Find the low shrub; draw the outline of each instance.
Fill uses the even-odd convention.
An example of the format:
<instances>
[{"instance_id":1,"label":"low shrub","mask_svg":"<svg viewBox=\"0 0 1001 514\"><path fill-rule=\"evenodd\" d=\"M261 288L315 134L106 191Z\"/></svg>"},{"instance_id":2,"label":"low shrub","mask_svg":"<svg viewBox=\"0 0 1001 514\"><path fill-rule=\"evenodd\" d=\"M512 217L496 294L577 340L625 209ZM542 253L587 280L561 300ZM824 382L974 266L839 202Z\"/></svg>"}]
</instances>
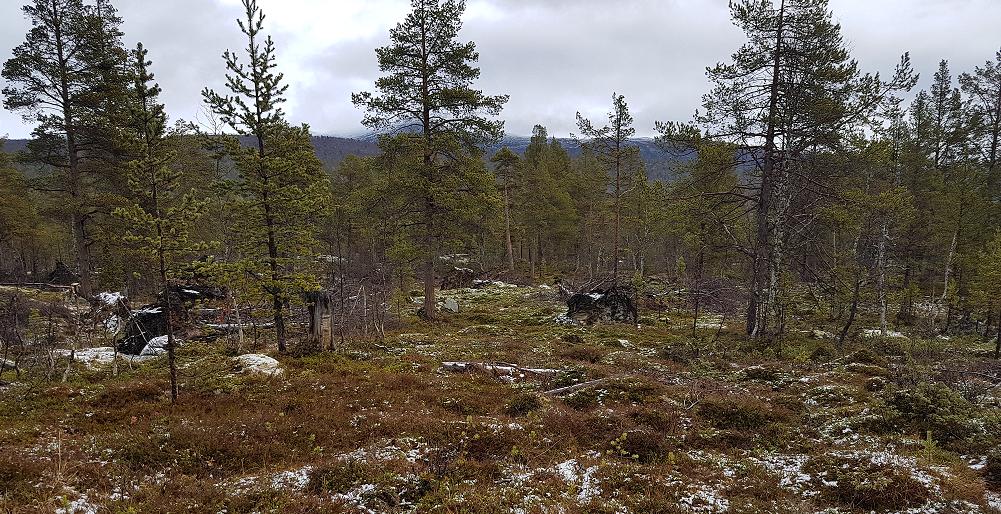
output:
<instances>
[{"instance_id":1,"label":"low shrub","mask_svg":"<svg viewBox=\"0 0 1001 514\"><path fill-rule=\"evenodd\" d=\"M803 467L803 471L811 475L815 484L822 492L822 496L829 501L843 505L853 509L884 511L902 509L924 504L930 495L926 487L912 476L909 469L865 458L827 455L811 457Z\"/></svg>"},{"instance_id":2,"label":"low shrub","mask_svg":"<svg viewBox=\"0 0 1001 514\"><path fill-rule=\"evenodd\" d=\"M996 448L987 456L987 460L982 472L986 481L995 486L1001 486L1001 449Z\"/></svg>"},{"instance_id":3,"label":"low shrub","mask_svg":"<svg viewBox=\"0 0 1001 514\"><path fill-rule=\"evenodd\" d=\"M705 398L700 404L698 410L699 416L717 429L753 430L760 429L772 424L787 422L791 413L785 408L772 405L757 398L748 396L732 397L722 397L718 396Z\"/></svg>"},{"instance_id":4,"label":"low shrub","mask_svg":"<svg viewBox=\"0 0 1001 514\"><path fill-rule=\"evenodd\" d=\"M577 347L572 347L565 350L560 353L560 356L569 360L580 361L595 364L601 361L605 354L602 350L594 347L582 346Z\"/></svg>"},{"instance_id":5,"label":"low shrub","mask_svg":"<svg viewBox=\"0 0 1001 514\"><path fill-rule=\"evenodd\" d=\"M368 464L353 460L337 460L314 468L309 472L306 490L315 494L343 494L349 492L361 483L365 483L374 470Z\"/></svg>"},{"instance_id":6,"label":"low shrub","mask_svg":"<svg viewBox=\"0 0 1001 514\"><path fill-rule=\"evenodd\" d=\"M137 403L152 402L158 401L163 398L168 390L167 382L155 381L134 381L111 387L101 392L93 402L93 407L115 410L121 409Z\"/></svg>"},{"instance_id":7,"label":"low shrub","mask_svg":"<svg viewBox=\"0 0 1001 514\"><path fill-rule=\"evenodd\" d=\"M888 365L886 358L869 347L864 347L851 354L847 360L848 363L855 363L885 367Z\"/></svg>"},{"instance_id":8,"label":"low shrub","mask_svg":"<svg viewBox=\"0 0 1001 514\"><path fill-rule=\"evenodd\" d=\"M523 416L540 408L541 403L537 394L525 392L519 392L505 404L505 413L510 416L515 417Z\"/></svg>"},{"instance_id":9,"label":"low shrub","mask_svg":"<svg viewBox=\"0 0 1001 514\"><path fill-rule=\"evenodd\" d=\"M610 448L607 453L646 464L657 462L665 458L669 452L669 448L663 436L652 432L635 430L623 433L609 443Z\"/></svg>"},{"instance_id":10,"label":"low shrub","mask_svg":"<svg viewBox=\"0 0 1001 514\"><path fill-rule=\"evenodd\" d=\"M979 431L975 421L976 408L960 394L943 384L923 382L914 388L894 391L887 399L885 417L899 428L912 434L924 437L930 431L933 438L947 447L952 444L974 435Z\"/></svg>"}]
</instances>

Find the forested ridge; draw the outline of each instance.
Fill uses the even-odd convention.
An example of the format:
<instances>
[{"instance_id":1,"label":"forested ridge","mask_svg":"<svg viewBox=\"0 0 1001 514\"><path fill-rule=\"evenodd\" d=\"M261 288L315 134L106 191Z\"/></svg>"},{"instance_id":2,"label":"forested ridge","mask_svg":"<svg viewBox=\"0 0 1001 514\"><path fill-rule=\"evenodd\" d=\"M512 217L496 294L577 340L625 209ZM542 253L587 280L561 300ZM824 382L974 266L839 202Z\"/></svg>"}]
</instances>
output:
<instances>
[{"instance_id":1,"label":"forested ridge","mask_svg":"<svg viewBox=\"0 0 1001 514\"><path fill-rule=\"evenodd\" d=\"M461 36L464 0L411 0L411 10L372 56L381 73L369 88L329 99L356 105L369 138L322 137L283 110L291 78L276 71L284 50L255 0L242 0L244 15L233 26L247 46L226 51L217 64L226 89L202 91L206 116L197 122L170 119L156 77L171 72L151 61L143 44L126 48L123 21L110 0L31 0L22 9L32 28L2 68L3 106L33 124L32 137L0 146L0 470L0 511L144 512L156 505L194 511L537 512L883 512L997 512L1001 498L1001 49L972 69L914 69L905 47L894 70L862 70L826 0L734 0L729 11L747 41L719 63L705 63L709 88L691 117L637 128L626 97L610 90L606 119L577 114L574 135L558 139L538 124L529 138L504 133L505 91L480 91L477 46ZM84 437L107 449L114 479L103 479ZM38 450L57 437L57 457Z\"/></svg>"}]
</instances>

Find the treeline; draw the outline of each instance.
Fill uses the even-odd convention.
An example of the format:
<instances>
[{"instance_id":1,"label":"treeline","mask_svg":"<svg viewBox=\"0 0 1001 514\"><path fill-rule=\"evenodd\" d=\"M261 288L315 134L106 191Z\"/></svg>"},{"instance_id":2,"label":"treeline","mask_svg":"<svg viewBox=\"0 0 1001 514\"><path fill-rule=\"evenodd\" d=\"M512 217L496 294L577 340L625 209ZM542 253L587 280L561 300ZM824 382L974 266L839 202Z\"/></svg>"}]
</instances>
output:
<instances>
[{"instance_id":1,"label":"treeline","mask_svg":"<svg viewBox=\"0 0 1001 514\"><path fill-rule=\"evenodd\" d=\"M135 295L152 294L168 285L202 280L225 286L234 299L269 313L280 350L286 348L288 318L309 291L329 291L342 308L363 293L383 318L420 298L425 318L437 316L436 288L455 264L535 281L554 279L642 290L653 276L686 293L692 304L744 317L749 335L772 340L809 305L820 306L844 338L862 314L878 314L882 330L931 318L930 331L981 330L986 338L1001 316L1001 163L1001 53L955 78L943 60L928 91L912 92L919 80L906 54L890 77L864 73L852 57L825 0L739 1L730 10L748 40L730 59L707 69L711 86L693 120L657 123L658 142L665 150L695 156L670 183L649 180L632 137L636 131L624 96L613 94L607 121L576 116L582 153L574 158L540 125L522 156L505 148L489 156L483 151L504 134L499 115L508 97L479 91L476 44L459 40L464 1L412 0L412 12L392 30L390 44L375 51L381 72L371 91L352 94L367 127L384 132L378 157L349 157L326 174L311 145L309 126L291 123L282 110L288 83L276 69L278 51L255 0L243 0L245 49L225 52L220 67L228 90L202 92L212 118L199 124L168 121L144 47L125 49L120 18L108 0L36 0L23 8L33 28L3 67L5 107L36 123L28 152L0 158L0 264L8 282L38 281L60 259L78 272L81 294L124 289ZM30 179L14 170L13 159L45 165L48 173Z\"/></svg>"}]
</instances>

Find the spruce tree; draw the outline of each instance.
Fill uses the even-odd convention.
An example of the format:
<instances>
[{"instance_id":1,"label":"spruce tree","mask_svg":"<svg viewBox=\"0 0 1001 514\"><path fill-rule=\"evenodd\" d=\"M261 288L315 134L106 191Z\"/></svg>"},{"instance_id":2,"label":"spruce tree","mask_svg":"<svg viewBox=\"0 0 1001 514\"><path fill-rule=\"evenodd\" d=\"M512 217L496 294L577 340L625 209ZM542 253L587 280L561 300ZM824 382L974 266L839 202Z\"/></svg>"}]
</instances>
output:
<instances>
[{"instance_id":1,"label":"spruce tree","mask_svg":"<svg viewBox=\"0 0 1001 514\"><path fill-rule=\"evenodd\" d=\"M231 95L222 95L206 87L203 96L210 109L219 116L223 123L241 135L251 137L254 148L243 148L231 143L229 153L240 173L238 207L243 214L238 229L241 233L242 263L271 301L277 344L280 352L286 351L286 306L297 292L314 287L314 280L301 260L312 253L316 245L317 223L327 205L329 192L321 164L315 154L307 126L295 127L289 125L281 108L288 85L283 83L283 74L276 72L276 50L272 37L263 35L264 15L254 0L242 0L246 18L237 22L247 41L247 64L242 63L236 55L228 50L223 55L227 70L226 81Z\"/></svg>"},{"instance_id":2,"label":"spruce tree","mask_svg":"<svg viewBox=\"0 0 1001 514\"><path fill-rule=\"evenodd\" d=\"M474 42L460 42L458 38L465 6L465 0L411 0L411 11L402 22L390 31L390 45L376 49L380 71L386 74L375 82L376 92L354 93L351 98L356 105L365 109L364 125L377 130L414 131L419 137L411 138L407 148L416 148L421 157L416 167L411 193L413 202L423 213L417 220L423 232L418 243L424 286L423 314L430 319L436 315L436 265L441 247L449 237L442 221L452 215L450 205L460 205L464 183L455 184L457 190L445 187L454 181L447 175L457 170L450 163L479 153L478 146L500 139L504 123L487 118L498 115L507 100L507 96L489 96L471 86L481 73L474 64L479 58ZM392 142L383 148L409 151Z\"/></svg>"}]
</instances>

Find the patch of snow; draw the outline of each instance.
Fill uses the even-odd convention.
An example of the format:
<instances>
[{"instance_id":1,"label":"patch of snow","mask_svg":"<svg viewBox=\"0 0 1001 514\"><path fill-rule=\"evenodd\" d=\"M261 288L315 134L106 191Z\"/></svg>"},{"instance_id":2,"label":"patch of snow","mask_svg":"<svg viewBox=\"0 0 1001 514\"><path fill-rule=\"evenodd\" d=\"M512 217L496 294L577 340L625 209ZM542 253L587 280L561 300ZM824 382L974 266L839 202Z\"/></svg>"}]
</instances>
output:
<instances>
[{"instance_id":1,"label":"patch of snow","mask_svg":"<svg viewBox=\"0 0 1001 514\"><path fill-rule=\"evenodd\" d=\"M679 498L679 503L687 507L693 512L718 513L727 512L730 507L730 502L717 491L707 486L702 485L695 487L695 490Z\"/></svg>"},{"instance_id":2,"label":"patch of snow","mask_svg":"<svg viewBox=\"0 0 1001 514\"><path fill-rule=\"evenodd\" d=\"M256 374L273 375L281 375L283 372L278 361L271 357L260 354L244 354L235 358L245 372Z\"/></svg>"},{"instance_id":3,"label":"patch of snow","mask_svg":"<svg viewBox=\"0 0 1001 514\"><path fill-rule=\"evenodd\" d=\"M146 307L132 312L135 315L154 314L158 314L162 312L162 309L159 307Z\"/></svg>"},{"instance_id":4,"label":"patch of snow","mask_svg":"<svg viewBox=\"0 0 1001 514\"><path fill-rule=\"evenodd\" d=\"M585 469L576 459L571 459L556 465L555 469L558 475L567 483L578 487L577 499L579 503L588 503L593 499L600 496L601 492L594 475L598 468L597 466L592 466Z\"/></svg>"},{"instance_id":5,"label":"patch of snow","mask_svg":"<svg viewBox=\"0 0 1001 514\"><path fill-rule=\"evenodd\" d=\"M365 512L374 512L365 507L365 497L377 489L374 484L363 484L346 493L339 493L332 495L332 499L343 501L343 502L358 508Z\"/></svg>"},{"instance_id":6,"label":"patch of snow","mask_svg":"<svg viewBox=\"0 0 1001 514\"><path fill-rule=\"evenodd\" d=\"M90 502L86 495L81 495L80 497L72 501L65 502L65 506L57 508L55 511L56 514L97 514L100 509L100 507Z\"/></svg>"},{"instance_id":7,"label":"patch of snow","mask_svg":"<svg viewBox=\"0 0 1001 514\"><path fill-rule=\"evenodd\" d=\"M115 351L114 347L98 347L96 348L86 348L73 351L66 349L58 349L53 352L58 356L65 357L72 357L77 361L81 362L90 369L94 369L112 363L114 359Z\"/></svg>"},{"instance_id":8,"label":"patch of snow","mask_svg":"<svg viewBox=\"0 0 1001 514\"><path fill-rule=\"evenodd\" d=\"M116 315L111 315L105 320L103 324L106 331L111 334L117 334L124 324L122 319Z\"/></svg>"},{"instance_id":9,"label":"patch of snow","mask_svg":"<svg viewBox=\"0 0 1001 514\"><path fill-rule=\"evenodd\" d=\"M983 456L977 457L964 455L960 457L965 461L970 469L976 471L980 471L986 466L987 462L987 456Z\"/></svg>"},{"instance_id":10,"label":"patch of snow","mask_svg":"<svg viewBox=\"0 0 1001 514\"><path fill-rule=\"evenodd\" d=\"M559 315L554 318L554 322L559 325L570 326L575 326L579 323L571 317L564 313Z\"/></svg>"},{"instance_id":11,"label":"patch of snow","mask_svg":"<svg viewBox=\"0 0 1001 514\"><path fill-rule=\"evenodd\" d=\"M696 320L695 325L696 329L717 329L724 330L728 328L723 322L723 316L710 316L708 317L700 318Z\"/></svg>"},{"instance_id":12,"label":"patch of snow","mask_svg":"<svg viewBox=\"0 0 1001 514\"><path fill-rule=\"evenodd\" d=\"M300 491L304 489L309 482L310 474L313 470L312 466L307 465L299 469L281 472L272 476L271 481L272 487L276 489L286 489Z\"/></svg>"},{"instance_id":13,"label":"patch of snow","mask_svg":"<svg viewBox=\"0 0 1001 514\"><path fill-rule=\"evenodd\" d=\"M139 354L140 357L151 357L164 355L167 352L168 338L165 334L164 336L159 336L149 340ZM174 343L179 346L180 340L175 338Z\"/></svg>"},{"instance_id":14,"label":"patch of snow","mask_svg":"<svg viewBox=\"0 0 1001 514\"><path fill-rule=\"evenodd\" d=\"M985 491L985 500L988 506L992 509L997 511L1001 511L1001 494L990 492L992 491Z\"/></svg>"},{"instance_id":15,"label":"patch of snow","mask_svg":"<svg viewBox=\"0 0 1001 514\"><path fill-rule=\"evenodd\" d=\"M101 292L96 295L97 300L101 303L106 306L112 307L116 307L120 302L124 301L125 297L124 293L118 292Z\"/></svg>"},{"instance_id":16,"label":"patch of snow","mask_svg":"<svg viewBox=\"0 0 1001 514\"><path fill-rule=\"evenodd\" d=\"M807 455L790 455L770 454L757 459L750 459L772 473L777 474L780 478L779 485L784 488L793 490L804 494L804 496L816 495L816 491L805 491L812 477L802 470L809 458Z\"/></svg>"}]
</instances>

